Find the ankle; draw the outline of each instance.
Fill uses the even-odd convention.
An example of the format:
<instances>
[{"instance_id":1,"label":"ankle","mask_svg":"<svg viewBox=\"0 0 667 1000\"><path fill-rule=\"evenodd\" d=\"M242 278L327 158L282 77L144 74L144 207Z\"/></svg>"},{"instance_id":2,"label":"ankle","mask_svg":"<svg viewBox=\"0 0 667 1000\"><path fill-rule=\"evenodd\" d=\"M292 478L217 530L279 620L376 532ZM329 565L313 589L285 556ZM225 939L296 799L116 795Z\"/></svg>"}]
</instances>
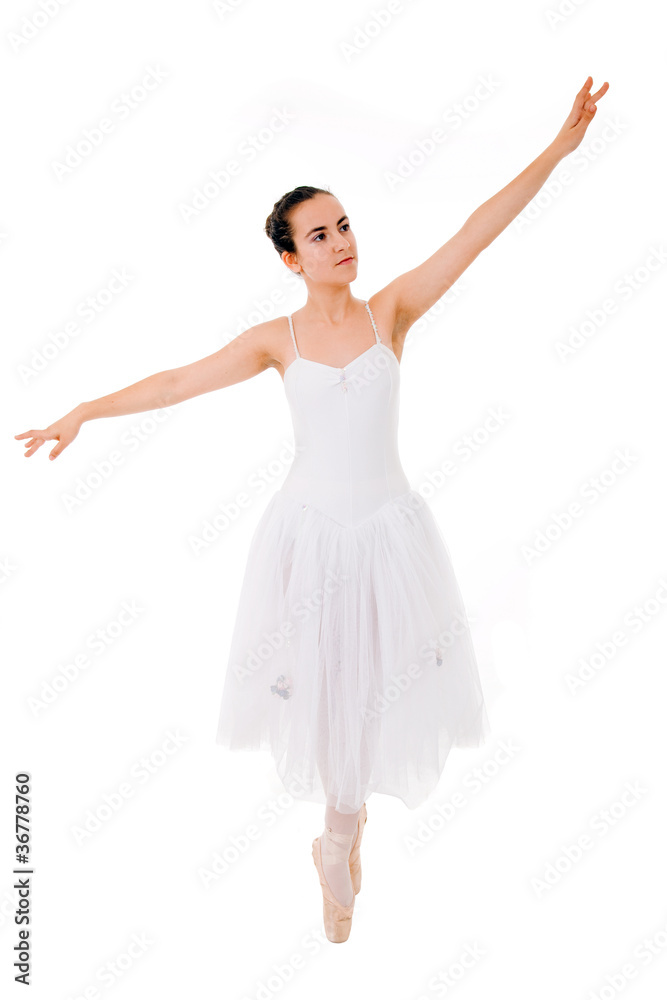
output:
<instances>
[{"instance_id":1,"label":"ankle","mask_svg":"<svg viewBox=\"0 0 667 1000\"><path fill-rule=\"evenodd\" d=\"M325 825L325 829L322 835L322 842L323 862L330 864L342 863L348 861L355 835L354 833L350 834L333 831L331 827Z\"/></svg>"}]
</instances>

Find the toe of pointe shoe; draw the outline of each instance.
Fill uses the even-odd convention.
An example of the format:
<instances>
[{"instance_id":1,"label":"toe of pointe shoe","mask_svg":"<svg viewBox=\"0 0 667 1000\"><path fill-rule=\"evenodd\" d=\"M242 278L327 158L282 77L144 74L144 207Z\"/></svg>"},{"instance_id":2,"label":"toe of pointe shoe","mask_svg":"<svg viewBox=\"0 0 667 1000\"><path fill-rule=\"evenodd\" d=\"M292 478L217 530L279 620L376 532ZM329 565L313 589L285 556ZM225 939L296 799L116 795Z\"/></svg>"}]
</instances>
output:
<instances>
[{"instance_id":1,"label":"toe of pointe shoe","mask_svg":"<svg viewBox=\"0 0 667 1000\"><path fill-rule=\"evenodd\" d=\"M355 895L360 891L361 883L361 874L360 847L365 825L367 818L366 804L364 803L360 812L358 823L357 834L350 853L349 864L351 878Z\"/></svg>"},{"instance_id":2,"label":"toe of pointe shoe","mask_svg":"<svg viewBox=\"0 0 667 1000\"><path fill-rule=\"evenodd\" d=\"M312 845L312 855L318 873L323 895L323 919L325 932L329 941L333 943L343 943L349 938L355 899L347 906L342 906L334 896L324 874L321 857L321 837L316 837Z\"/></svg>"}]
</instances>

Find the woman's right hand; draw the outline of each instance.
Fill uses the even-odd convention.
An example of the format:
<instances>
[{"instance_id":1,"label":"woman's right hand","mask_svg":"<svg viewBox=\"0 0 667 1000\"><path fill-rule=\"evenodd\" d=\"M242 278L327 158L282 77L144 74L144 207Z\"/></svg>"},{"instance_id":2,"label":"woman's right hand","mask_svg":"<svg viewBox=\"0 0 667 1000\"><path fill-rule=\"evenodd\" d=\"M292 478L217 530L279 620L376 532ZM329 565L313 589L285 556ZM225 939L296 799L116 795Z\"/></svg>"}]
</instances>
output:
<instances>
[{"instance_id":1,"label":"woman's right hand","mask_svg":"<svg viewBox=\"0 0 667 1000\"><path fill-rule=\"evenodd\" d=\"M76 438L84 419L74 410L44 429L33 429L14 436L16 440L27 439L24 457L30 457L48 440L56 439L58 443L53 448L49 454L49 459L54 459Z\"/></svg>"}]
</instances>

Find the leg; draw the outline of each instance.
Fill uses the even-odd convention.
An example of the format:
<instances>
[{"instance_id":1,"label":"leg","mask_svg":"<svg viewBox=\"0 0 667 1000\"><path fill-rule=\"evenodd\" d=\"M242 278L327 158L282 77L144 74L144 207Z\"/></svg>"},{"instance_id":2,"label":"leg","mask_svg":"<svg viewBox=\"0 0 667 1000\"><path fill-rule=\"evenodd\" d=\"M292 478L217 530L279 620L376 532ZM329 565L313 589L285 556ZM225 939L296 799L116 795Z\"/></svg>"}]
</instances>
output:
<instances>
[{"instance_id":1,"label":"leg","mask_svg":"<svg viewBox=\"0 0 667 1000\"><path fill-rule=\"evenodd\" d=\"M338 812L329 801L325 810L325 829L321 837L322 865L326 879L336 899L344 906L352 902L354 895L349 867L349 857L352 845L356 835L359 812L350 814Z\"/></svg>"},{"instance_id":2,"label":"leg","mask_svg":"<svg viewBox=\"0 0 667 1000\"><path fill-rule=\"evenodd\" d=\"M330 773L330 755L332 751L332 731L335 727L331 709L335 717L336 704L330 705L329 673L323 670L318 709L318 743L317 748L318 768L326 795L325 828L321 836L322 866L326 880L339 903L344 906L349 905L355 897L349 867L349 855L356 836L360 810L353 813L341 813L334 808L337 797L331 786Z\"/></svg>"}]
</instances>

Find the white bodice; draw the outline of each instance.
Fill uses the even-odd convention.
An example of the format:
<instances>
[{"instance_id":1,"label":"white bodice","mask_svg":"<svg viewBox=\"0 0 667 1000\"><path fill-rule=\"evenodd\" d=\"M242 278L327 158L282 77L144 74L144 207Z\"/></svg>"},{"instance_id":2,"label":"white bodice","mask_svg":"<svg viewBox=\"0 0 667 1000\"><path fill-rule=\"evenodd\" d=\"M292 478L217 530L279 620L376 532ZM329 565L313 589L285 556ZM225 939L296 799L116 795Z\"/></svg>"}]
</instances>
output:
<instances>
[{"instance_id":1,"label":"white bodice","mask_svg":"<svg viewBox=\"0 0 667 1000\"><path fill-rule=\"evenodd\" d=\"M398 448L400 365L392 349L381 342L369 304L365 302L377 341L342 369L301 357L296 343L291 314L288 318L296 356L285 371L284 386L291 413L295 443L295 457L281 489L303 504L311 504L340 524L355 525L367 519L385 503L410 491L410 485L401 464Z\"/></svg>"}]
</instances>

